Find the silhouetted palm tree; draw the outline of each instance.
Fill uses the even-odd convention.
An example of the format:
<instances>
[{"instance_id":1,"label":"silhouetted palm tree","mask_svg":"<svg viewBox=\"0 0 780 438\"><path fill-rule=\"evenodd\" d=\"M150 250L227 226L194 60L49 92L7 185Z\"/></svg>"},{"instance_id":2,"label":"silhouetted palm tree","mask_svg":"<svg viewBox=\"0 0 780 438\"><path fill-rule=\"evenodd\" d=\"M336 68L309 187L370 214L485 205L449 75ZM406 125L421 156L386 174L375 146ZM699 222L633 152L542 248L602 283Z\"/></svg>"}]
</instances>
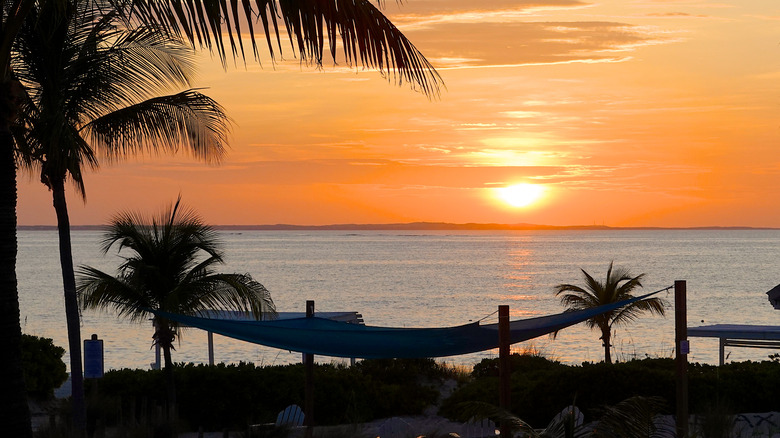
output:
<instances>
[{"instance_id":1,"label":"silhouetted palm tree","mask_svg":"<svg viewBox=\"0 0 780 438\"><path fill-rule=\"evenodd\" d=\"M168 381L170 407L175 406L175 392L173 384L173 365L171 355L174 341L181 331L178 323L152 314L149 309L193 316L206 309L222 309L242 311L259 317L265 312L275 314L275 308L268 290L248 274L231 274L217 273L215 269L223 260L216 232L191 211L180 208L180 198L172 207L158 216L149 219L132 212L121 213L114 218L105 235L101 249L106 253L114 246L124 261L119 267L116 277L91 267L81 267L79 271L78 288L82 308L112 310L120 316L136 322L146 322L151 316L155 322L154 343L162 348Z\"/></svg>"},{"instance_id":2,"label":"silhouetted palm tree","mask_svg":"<svg viewBox=\"0 0 780 438\"><path fill-rule=\"evenodd\" d=\"M4 380L3 395L0 399L0 419L4 432L11 436L22 438L32 438L31 420L23 376L21 354L21 324L16 272L16 264L18 248L16 234L17 220L16 211L17 197L16 174L16 151L10 128L16 118L21 88L10 72L11 45L28 11L34 3L32 0L19 2L11 7L11 2L3 1L0 7L0 87L0 349L3 353L3 360L0 360L0 374Z\"/></svg>"},{"instance_id":3,"label":"silhouetted palm tree","mask_svg":"<svg viewBox=\"0 0 780 438\"><path fill-rule=\"evenodd\" d=\"M16 142L22 153L23 164L40 172L41 181L51 190L57 219L71 367L72 393L76 428L81 428L85 411L82 374L80 325L70 238L70 227L65 192L65 181L70 179L85 199L86 195L82 172L85 167L98 168L100 156L115 159L145 151L176 150L185 146L201 159L216 161L223 155L226 142L227 119L219 104L192 89L172 95L161 95L175 86L186 86L194 65L192 48L150 27L138 27L129 31L122 23L120 14L112 12L109 0L75 0L68 3L64 11L50 3L33 8L15 41L12 68L27 93L15 132Z\"/></svg>"},{"instance_id":4,"label":"silhouetted palm tree","mask_svg":"<svg viewBox=\"0 0 780 438\"><path fill-rule=\"evenodd\" d=\"M570 284L560 284L555 287L556 296L560 296L561 303L573 311L593 308L633 298L632 291L638 287L642 287L641 280L645 275L644 273L634 277L624 268L618 267L613 270L613 263L611 262L604 282L596 280L584 270L581 270L586 283L583 287ZM664 315L665 307L664 301L659 298L648 298L630 304L618 309L606 312L585 321L591 329L598 328L601 332L601 336L605 352L605 363L612 363L610 351L611 345L611 333L613 326L630 323L642 313L647 312Z\"/></svg>"},{"instance_id":5,"label":"silhouetted palm tree","mask_svg":"<svg viewBox=\"0 0 780 438\"><path fill-rule=\"evenodd\" d=\"M326 50L335 59L339 39L348 63L378 68L391 80L401 83L406 81L429 95L437 94L441 84L441 78L414 45L368 0L301 0L293 2L272 0L225 2L221 0L168 1L116 0L115 4L132 6L136 18L143 23L159 22L170 31L181 34L192 43L217 51L225 61L228 52L241 57L244 53L241 36L248 32L252 43L254 57L260 59L255 48L258 40L265 40L275 56L272 45L281 46L279 34L287 32L297 48L302 61L321 64ZM22 377L20 343L21 335L18 293L15 271L17 250L16 229L16 151L10 128L18 112L18 82L14 77L10 65L14 55L11 48L21 26L32 8L53 4L64 6L72 0L18 0L0 2L0 126L0 349L5 355L5 360L0 361L0 373L7 385L0 403L0 423L11 437L31 437L30 417ZM224 30L230 34L227 43L222 37ZM238 31L240 23L246 23L241 35Z\"/></svg>"}]
</instances>

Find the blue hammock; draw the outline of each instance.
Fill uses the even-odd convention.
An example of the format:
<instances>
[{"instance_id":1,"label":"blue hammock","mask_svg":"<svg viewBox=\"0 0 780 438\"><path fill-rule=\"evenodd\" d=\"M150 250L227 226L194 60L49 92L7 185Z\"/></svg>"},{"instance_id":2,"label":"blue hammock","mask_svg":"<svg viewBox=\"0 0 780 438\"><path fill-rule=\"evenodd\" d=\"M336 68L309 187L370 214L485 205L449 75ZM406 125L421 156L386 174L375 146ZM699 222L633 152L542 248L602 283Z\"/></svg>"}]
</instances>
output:
<instances>
[{"instance_id":1,"label":"blue hammock","mask_svg":"<svg viewBox=\"0 0 780 438\"><path fill-rule=\"evenodd\" d=\"M478 322L453 327L437 328L403 328L381 327L353 324L316 317L265 321L215 319L153 311L158 316L186 325L240 340L285 350L335 357L364 358L421 358L455 356L498 348L498 324L482 325ZM658 291L627 300L586 310L574 311L510 322L511 343L521 342L568 327L598 315L649 297Z\"/></svg>"}]
</instances>

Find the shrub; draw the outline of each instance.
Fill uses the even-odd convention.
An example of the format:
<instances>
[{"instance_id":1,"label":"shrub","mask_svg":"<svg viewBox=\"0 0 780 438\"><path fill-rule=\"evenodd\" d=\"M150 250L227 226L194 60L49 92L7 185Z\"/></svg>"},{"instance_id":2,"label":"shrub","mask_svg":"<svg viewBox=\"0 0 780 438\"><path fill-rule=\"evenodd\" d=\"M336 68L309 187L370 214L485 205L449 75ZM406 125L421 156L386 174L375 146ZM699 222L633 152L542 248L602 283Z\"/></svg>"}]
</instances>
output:
<instances>
[{"instance_id":1,"label":"shrub","mask_svg":"<svg viewBox=\"0 0 780 438\"><path fill-rule=\"evenodd\" d=\"M294 365L259 367L249 363L209 365L177 364L175 374L179 417L191 429L220 430L224 428L243 428L248 424L273 423L279 411L291 404L304 405L304 387L305 367L299 364ZM432 384L453 372L431 360L403 360L361 361L353 367L323 364L315 365L314 387L315 395L314 417L317 424L326 425L364 422L391 416L421 414L426 407L436 402L438 395ZM141 421L144 416L149 417L165 403L166 398L164 377L161 371L126 370L108 371L99 386L102 397L120 399L121 413L102 413L103 418Z\"/></svg>"},{"instance_id":2,"label":"shrub","mask_svg":"<svg viewBox=\"0 0 780 438\"><path fill-rule=\"evenodd\" d=\"M66 350L54 344L52 339L23 334L21 343L23 371L26 388L29 396L41 399L52 398L54 390L63 384L67 379L66 364L61 360Z\"/></svg>"},{"instance_id":3,"label":"shrub","mask_svg":"<svg viewBox=\"0 0 780 438\"><path fill-rule=\"evenodd\" d=\"M667 401L668 412L675 412L676 369L674 359L645 359L612 364L596 363L584 363L579 366L570 366L536 356L516 357L512 356L511 412L536 427L543 426L564 407L575 401L588 419L597 418L601 408L635 396L659 397ZM776 388L780 388L780 363L773 361L732 363L719 367L710 365L690 364L688 370L689 390L689 404L691 413L702 413L712 410L713 405L728 405L734 413L775 411L780 409L780 400L776 395ZM472 381L460 386L442 405L440 413L449 418L463 421L460 406L466 401L478 401L498 405L498 370L497 359L489 359L475 366Z\"/></svg>"}]
</instances>

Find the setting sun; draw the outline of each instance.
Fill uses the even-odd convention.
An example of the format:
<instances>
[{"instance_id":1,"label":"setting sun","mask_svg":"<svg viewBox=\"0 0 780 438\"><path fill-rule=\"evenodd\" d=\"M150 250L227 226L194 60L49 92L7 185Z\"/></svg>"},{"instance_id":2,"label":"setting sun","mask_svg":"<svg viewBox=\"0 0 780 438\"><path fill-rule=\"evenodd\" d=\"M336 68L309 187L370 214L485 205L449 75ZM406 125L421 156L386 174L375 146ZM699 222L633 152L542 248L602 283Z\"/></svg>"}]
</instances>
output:
<instances>
[{"instance_id":1,"label":"setting sun","mask_svg":"<svg viewBox=\"0 0 780 438\"><path fill-rule=\"evenodd\" d=\"M544 191L544 187L540 185L523 183L497 189L499 197L506 203L514 207L524 207L530 205L539 199L542 195Z\"/></svg>"}]
</instances>

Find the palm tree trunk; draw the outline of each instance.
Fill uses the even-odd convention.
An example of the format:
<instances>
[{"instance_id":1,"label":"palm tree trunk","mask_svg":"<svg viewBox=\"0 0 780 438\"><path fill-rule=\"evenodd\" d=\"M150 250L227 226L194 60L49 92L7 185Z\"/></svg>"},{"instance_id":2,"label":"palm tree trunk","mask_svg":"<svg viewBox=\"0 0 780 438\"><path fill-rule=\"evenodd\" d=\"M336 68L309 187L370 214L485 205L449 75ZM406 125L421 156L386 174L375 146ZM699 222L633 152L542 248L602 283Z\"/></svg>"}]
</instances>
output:
<instances>
[{"instance_id":1,"label":"palm tree trunk","mask_svg":"<svg viewBox=\"0 0 780 438\"><path fill-rule=\"evenodd\" d=\"M80 434L84 434L86 430L86 411L84 394L81 352L80 319L76 290L70 233L70 227L64 188L64 178L60 178L53 182L52 188L54 208L56 212L58 228L60 258L64 290L65 306L71 369L72 397L74 429Z\"/></svg>"},{"instance_id":2,"label":"palm tree trunk","mask_svg":"<svg viewBox=\"0 0 780 438\"><path fill-rule=\"evenodd\" d=\"M173 370L173 365L171 355L171 344L166 342L162 346L164 356L165 368L165 375L167 384L168 406L168 418L172 421L176 419L176 404L177 406L176 395L175 382Z\"/></svg>"},{"instance_id":3,"label":"palm tree trunk","mask_svg":"<svg viewBox=\"0 0 780 438\"><path fill-rule=\"evenodd\" d=\"M2 381L2 396L0 396L0 425L3 435L27 438L32 437L31 421L23 375L21 357L21 337L20 314L16 273L17 246L16 229L17 223L16 212L17 190L13 140L10 134L8 120L4 117L0 117L0 355L0 374ZM8 102L8 84L3 84L0 98L0 102L4 104Z\"/></svg>"},{"instance_id":4,"label":"palm tree trunk","mask_svg":"<svg viewBox=\"0 0 780 438\"><path fill-rule=\"evenodd\" d=\"M605 363L610 364L612 363L611 356L611 328L607 327L606 329L602 329L602 337L603 343L605 350Z\"/></svg>"},{"instance_id":5,"label":"palm tree trunk","mask_svg":"<svg viewBox=\"0 0 780 438\"><path fill-rule=\"evenodd\" d=\"M21 329L17 279L15 271L18 247L16 235L17 219L16 213L17 193L16 178L15 145L10 130L10 126L18 111L19 101L13 89L20 83L11 79L10 61L11 55L11 45L25 17L34 4L34 0L23 0L15 5L14 16L3 16L4 10L0 10L0 68L2 79L0 83L0 351L4 358L0 362L0 373L3 383L2 397L0 395L0 425L4 434L15 437L28 438L32 437L31 420L23 374L21 355Z\"/></svg>"}]
</instances>

